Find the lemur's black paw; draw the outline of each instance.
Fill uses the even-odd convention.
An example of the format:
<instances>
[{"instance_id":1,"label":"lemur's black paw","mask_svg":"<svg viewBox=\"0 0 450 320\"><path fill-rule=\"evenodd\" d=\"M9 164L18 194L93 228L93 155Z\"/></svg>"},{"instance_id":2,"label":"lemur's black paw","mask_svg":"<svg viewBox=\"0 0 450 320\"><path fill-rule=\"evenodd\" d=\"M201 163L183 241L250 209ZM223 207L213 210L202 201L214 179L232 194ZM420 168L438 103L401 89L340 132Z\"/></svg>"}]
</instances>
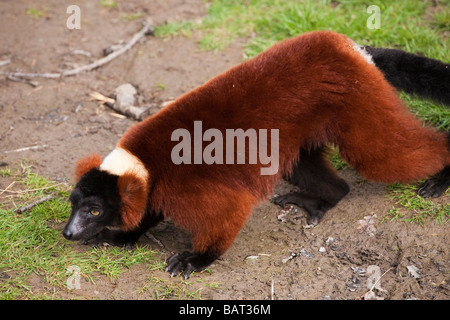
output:
<instances>
[{"instance_id":1,"label":"lemur's black paw","mask_svg":"<svg viewBox=\"0 0 450 320\"><path fill-rule=\"evenodd\" d=\"M421 196L425 198L430 197L436 198L443 194L450 185L450 166L447 166L437 174L425 181L425 183L419 188L418 193Z\"/></svg>"},{"instance_id":2,"label":"lemur's black paw","mask_svg":"<svg viewBox=\"0 0 450 320\"><path fill-rule=\"evenodd\" d=\"M305 209L308 215L307 220L307 225L317 226L320 222L325 214L326 211L318 209L319 205L319 200L297 193L288 193L288 194L277 196L272 199L273 203L280 206L286 210L286 208L289 204L293 204Z\"/></svg>"},{"instance_id":3,"label":"lemur's black paw","mask_svg":"<svg viewBox=\"0 0 450 320\"><path fill-rule=\"evenodd\" d=\"M179 272L183 271L183 275L185 280L189 278L191 273L195 271L198 272L203 270L210 264L208 263L205 264L204 255L201 254L188 252L186 251L181 254L177 253L171 256L167 261L167 266L165 271L170 273L172 277L177 276Z\"/></svg>"},{"instance_id":4,"label":"lemur's black paw","mask_svg":"<svg viewBox=\"0 0 450 320\"><path fill-rule=\"evenodd\" d=\"M443 180L438 178L439 177L434 177L429 179L419 188L418 193L421 196L425 198L436 198L443 194L446 190L448 186L448 181Z\"/></svg>"},{"instance_id":5,"label":"lemur's black paw","mask_svg":"<svg viewBox=\"0 0 450 320\"><path fill-rule=\"evenodd\" d=\"M283 208L285 207L289 204L295 204L295 202L292 202L292 200L288 193L284 195L280 195L272 198L273 203Z\"/></svg>"}]
</instances>

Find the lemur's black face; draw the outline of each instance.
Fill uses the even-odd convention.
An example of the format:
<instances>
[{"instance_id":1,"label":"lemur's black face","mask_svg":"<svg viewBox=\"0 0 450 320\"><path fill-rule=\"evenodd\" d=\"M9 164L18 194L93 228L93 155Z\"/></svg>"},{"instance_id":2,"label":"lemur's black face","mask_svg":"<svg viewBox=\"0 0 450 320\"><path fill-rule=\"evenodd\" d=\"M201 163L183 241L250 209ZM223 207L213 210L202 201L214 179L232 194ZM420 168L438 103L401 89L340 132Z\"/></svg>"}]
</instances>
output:
<instances>
[{"instance_id":1,"label":"lemur's black face","mask_svg":"<svg viewBox=\"0 0 450 320\"><path fill-rule=\"evenodd\" d=\"M97 169L93 169L84 175L80 180L71 194L69 199L72 205L72 212L67 224L63 231L64 237L69 240L78 240L87 241L93 238L105 229L120 227L120 197L117 191L117 181L118 177Z\"/></svg>"}]
</instances>

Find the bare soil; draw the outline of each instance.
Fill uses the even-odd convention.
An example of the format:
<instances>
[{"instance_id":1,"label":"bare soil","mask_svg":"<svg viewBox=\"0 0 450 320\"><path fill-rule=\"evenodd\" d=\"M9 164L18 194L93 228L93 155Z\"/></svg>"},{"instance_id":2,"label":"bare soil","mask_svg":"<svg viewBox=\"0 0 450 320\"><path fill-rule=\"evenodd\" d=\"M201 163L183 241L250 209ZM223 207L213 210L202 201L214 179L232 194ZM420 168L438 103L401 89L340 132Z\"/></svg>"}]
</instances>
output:
<instances>
[{"instance_id":1,"label":"bare soil","mask_svg":"<svg viewBox=\"0 0 450 320\"><path fill-rule=\"evenodd\" d=\"M287 214L283 222L278 219L281 209L269 201L259 204L229 251L210 267L212 274L193 275L189 291L198 290L203 299L357 299L368 293L373 286L374 298L395 299L450 299L449 231L447 226L429 222L424 227L404 222L380 223L387 211L397 205L386 197L385 185L360 181L361 177L349 168L340 172L351 186L351 193L314 228L305 228L305 215L300 209ZM199 32L194 32L190 38L179 37L167 40L148 36L129 51L110 63L96 70L57 80L35 79L37 86L0 78L0 161L13 166L23 159L31 161L36 172L56 181L70 181L75 160L94 151L104 156L111 151L122 134L135 121L114 115L112 110L91 100L89 94L94 90L109 96L121 84L128 82L138 86L140 94L139 105L145 105L170 100L192 89L243 60L242 43L237 41L221 52L201 51L198 46ZM68 1L48 0L42 5L30 0L19 1L7 0L0 7L0 61L11 58L11 63L0 67L0 71L55 72L91 62L101 57L104 48L120 41L126 41L141 28L141 18L129 21L126 17L139 12L152 18L155 24L178 20L201 19L207 10L202 0L137 0L122 2L114 9L100 6L98 1L78 0L82 15L81 30L67 30L66 25ZM100 276L94 283L83 282L80 289L61 293L65 298L102 299L154 299L154 292L142 290L147 284L150 276L169 280L165 272L148 270L144 264L132 267L115 282ZM162 252L161 260L177 251L188 249L190 245L189 235L166 221L151 231L163 246L145 236L139 240ZM36 276L30 278L30 286L37 292L44 291L48 285ZM374 230L360 228L360 222L365 216L372 219ZM294 188L285 182L275 192L282 193ZM36 7L43 11L43 16L35 16L26 10ZM74 54L72 50L84 50L92 55ZM6 188L6 180L0 177L0 188ZM82 245L74 244L74 250L84 250ZM17 150L29 146L38 146L32 150ZM445 195L439 201L448 202L450 197Z\"/></svg>"}]
</instances>

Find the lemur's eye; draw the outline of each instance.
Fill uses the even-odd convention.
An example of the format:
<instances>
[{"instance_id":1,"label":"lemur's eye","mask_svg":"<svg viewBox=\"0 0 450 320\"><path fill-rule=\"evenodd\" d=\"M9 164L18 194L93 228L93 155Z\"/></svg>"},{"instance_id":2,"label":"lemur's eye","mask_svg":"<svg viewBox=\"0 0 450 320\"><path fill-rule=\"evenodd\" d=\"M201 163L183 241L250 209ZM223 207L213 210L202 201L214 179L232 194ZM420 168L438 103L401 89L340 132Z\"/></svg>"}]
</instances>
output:
<instances>
[{"instance_id":1,"label":"lemur's eye","mask_svg":"<svg viewBox=\"0 0 450 320\"><path fill-rule=\"evenodd\" d=\"M95 216L99 215L99 211L95 210L91 210L90 213L91 215Z\"/></svg>"}]
</instances>

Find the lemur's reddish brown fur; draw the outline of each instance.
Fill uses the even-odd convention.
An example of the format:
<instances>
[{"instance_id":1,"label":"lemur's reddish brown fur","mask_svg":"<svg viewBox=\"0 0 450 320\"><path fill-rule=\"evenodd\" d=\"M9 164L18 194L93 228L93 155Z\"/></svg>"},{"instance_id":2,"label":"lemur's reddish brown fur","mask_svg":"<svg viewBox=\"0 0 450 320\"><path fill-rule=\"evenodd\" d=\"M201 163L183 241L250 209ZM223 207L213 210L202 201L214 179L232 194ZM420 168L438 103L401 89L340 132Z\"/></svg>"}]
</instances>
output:
<instances>
[{"instance_id":1,"label":"lemur's reddish brown fur","mask_svg":"<svg viewBox=\"0 0 450 320\"><path fill-rule=\"evenodd\" d=\"M123 135L117 146L130 152L142 161L149 173L147 206L173 220L175 224L192 233L194 251L200 253L208 251L221 255L229 248L256 204L271 194L275 185L283 175L289 175L298 159L300 148L309 149L332 143L339 146L342 157L367 179L386 183L415 181L437 173L450 163L450 147L446 134L424 126L405 106L394 89L375 66L369 63L354 49L352 41L342 35L331 32L313 32L280 42L257 56L227 71L181 97L158 113L135 125ZM225 132L226 128L279 129L279 172L273 176L260 175L261 164L207 165L184 164L176 165L171 161L171 151L178 142L170 141L173 130L184 128L193 134L193 123L197 120L202 121L203 129L215 128ZM123 220L126 229L131 229L143 216L142 200L135 207L131 199L125 216ZM82 168L78 169L78 175L89 167L83 162ZM92 158L93 167L98 166L98 158Z\"/></svg>"},{"instance_id":2,"label":"lemur's reddish brown fur","mask_svg":"<svg viewBox=\"0 0 450 320\"><path fill-rule=\"evenodd\" d=\"M101 165L102 161L101 157L97 154L93 154L93 155L85 157L78 160L75 166L75 168L74 177L75 181L79 181L83 175L92 169Z\"/></svg>"}]
</instances>

